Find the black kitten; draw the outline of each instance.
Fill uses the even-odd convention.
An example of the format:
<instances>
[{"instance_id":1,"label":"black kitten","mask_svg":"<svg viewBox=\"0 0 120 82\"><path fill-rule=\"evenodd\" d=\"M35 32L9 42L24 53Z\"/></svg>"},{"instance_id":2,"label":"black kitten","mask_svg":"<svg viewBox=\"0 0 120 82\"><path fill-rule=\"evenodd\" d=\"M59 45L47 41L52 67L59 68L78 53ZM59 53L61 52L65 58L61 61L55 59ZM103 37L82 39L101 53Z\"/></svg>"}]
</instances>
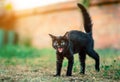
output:
<instances>
[{"instance_id":1,"label":"black kitten","mask_svg":"<svg viewBox=\"0 0 120 82\"><path fill-rule=\"evenodd\" d=\"M56 65L57 69L56 70L56 75L54 76L60 76L61 73L62 63L65 56L68 60L68 64L67 71L66 75L69 76L73 75L72 74L72 69L74 61L74 59L73 54L77 53L79 54L79 58L81 67L81 69L80 73L84 74L85 72L85 64L86 54L87 54L95 60L95 67L96 71L97 71L101 70L99 68L99 56L94 50L94 41L92 37L92 26L91 19L86 9L80 4L78 4L78 7L81 9L84 21L84 26L86 33L80 31L74 30L70 31L64 34L66 35L62 36L56 36L49 34L51 36L52 40L52 45L54 49L56 49L57 60Z\"/></svg>"}]
</instances>

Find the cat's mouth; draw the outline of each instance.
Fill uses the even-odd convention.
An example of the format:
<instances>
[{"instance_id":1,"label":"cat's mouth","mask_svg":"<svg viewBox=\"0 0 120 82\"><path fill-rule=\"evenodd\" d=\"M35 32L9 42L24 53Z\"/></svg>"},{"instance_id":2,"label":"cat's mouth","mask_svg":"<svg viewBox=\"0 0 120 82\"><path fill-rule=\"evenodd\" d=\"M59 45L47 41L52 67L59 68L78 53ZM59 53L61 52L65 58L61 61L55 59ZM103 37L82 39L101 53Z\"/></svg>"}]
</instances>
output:
<instances>
[{"instance_id":1,"label":"cat's mouth","mask_svg":"<svg viewBox=\"0 0 120 82\"><path fill-rule=\"evenodd\" d=\"M63 52L63 48L58 48L58 50L57 48L58 52L61 52L59 53Z\"/></svg>"}]
</instances>

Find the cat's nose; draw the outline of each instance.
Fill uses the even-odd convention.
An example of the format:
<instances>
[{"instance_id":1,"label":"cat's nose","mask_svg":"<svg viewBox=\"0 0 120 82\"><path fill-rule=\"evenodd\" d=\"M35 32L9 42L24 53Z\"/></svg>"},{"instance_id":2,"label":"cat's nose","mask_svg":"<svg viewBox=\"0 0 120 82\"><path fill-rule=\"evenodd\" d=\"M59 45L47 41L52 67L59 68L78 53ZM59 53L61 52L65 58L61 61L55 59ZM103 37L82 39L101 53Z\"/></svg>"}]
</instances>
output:
<instances>
[{"instance_id":1,"label":"cat's nose","mask_svg":"<svg viewBox=\"0 0 120 82\"><path fill-rule=\"evenodd\" d=\"M60 48L60 46L57 47Z\"/></svg>"}]
</instances>

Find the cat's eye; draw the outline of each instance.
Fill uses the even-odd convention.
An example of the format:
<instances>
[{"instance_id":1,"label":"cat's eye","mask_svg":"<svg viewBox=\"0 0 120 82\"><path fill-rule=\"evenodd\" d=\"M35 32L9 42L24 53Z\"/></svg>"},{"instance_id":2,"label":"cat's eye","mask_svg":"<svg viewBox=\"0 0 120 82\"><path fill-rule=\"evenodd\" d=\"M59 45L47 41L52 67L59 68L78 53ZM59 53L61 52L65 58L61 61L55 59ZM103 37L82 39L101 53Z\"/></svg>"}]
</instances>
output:
<instances>
[{"instance_id":1,"label":"cat's eye","mask_svg":"<svg viewBox=\"0 0 120 82\"><path fill-rule=\"evenodd\" d=\"M58 46L58 42L56 41L52 44L54 44L54 46Z\"/></svg>"},{"instance_id":2,"label":"cat's eye","mask_svg":"<svg viewBox=\"0 0 120 82\"><path fill-rule=\"evenodd\" d=\"M66 44L65 43L63 40L61 43L62 46Z\"/></svg>"}]
</instances>

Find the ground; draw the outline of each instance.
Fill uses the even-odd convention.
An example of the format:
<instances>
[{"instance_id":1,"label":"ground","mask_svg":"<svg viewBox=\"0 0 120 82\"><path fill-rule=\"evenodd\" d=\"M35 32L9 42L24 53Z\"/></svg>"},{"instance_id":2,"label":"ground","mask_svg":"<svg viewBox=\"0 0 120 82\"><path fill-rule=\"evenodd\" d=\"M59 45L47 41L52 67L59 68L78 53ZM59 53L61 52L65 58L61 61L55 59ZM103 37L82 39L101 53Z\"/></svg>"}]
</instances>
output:
<instances>
[{"instance_id":1,"label":"ground","mask_svg":"<svg viewBox=\"0 0 120 82\"><path fill-rule=\"evenodd\" d=\"M55 75L56 65L56 58L54 49L50 48L40 49L36 49L31 47L19 46L12 46L8 45L6 46L1 48L0 51L0 82L119 82L120 80L120 51L116 49L111 48L103 49L97 49L96 51L99 53L101 62L100 66L101 70L100 72L96 72L94 68L94 60L88 56L87 55L86 64L86 74L84 75L79 74L80 67L79 64L78 56L79 55L75 54L75 60L73 70L73 76L69 77L65 76L67 65L67 59L64 60L62 71L62 75L59 77L53 77L54 73Z\"/></svg>"}]
</instances>

